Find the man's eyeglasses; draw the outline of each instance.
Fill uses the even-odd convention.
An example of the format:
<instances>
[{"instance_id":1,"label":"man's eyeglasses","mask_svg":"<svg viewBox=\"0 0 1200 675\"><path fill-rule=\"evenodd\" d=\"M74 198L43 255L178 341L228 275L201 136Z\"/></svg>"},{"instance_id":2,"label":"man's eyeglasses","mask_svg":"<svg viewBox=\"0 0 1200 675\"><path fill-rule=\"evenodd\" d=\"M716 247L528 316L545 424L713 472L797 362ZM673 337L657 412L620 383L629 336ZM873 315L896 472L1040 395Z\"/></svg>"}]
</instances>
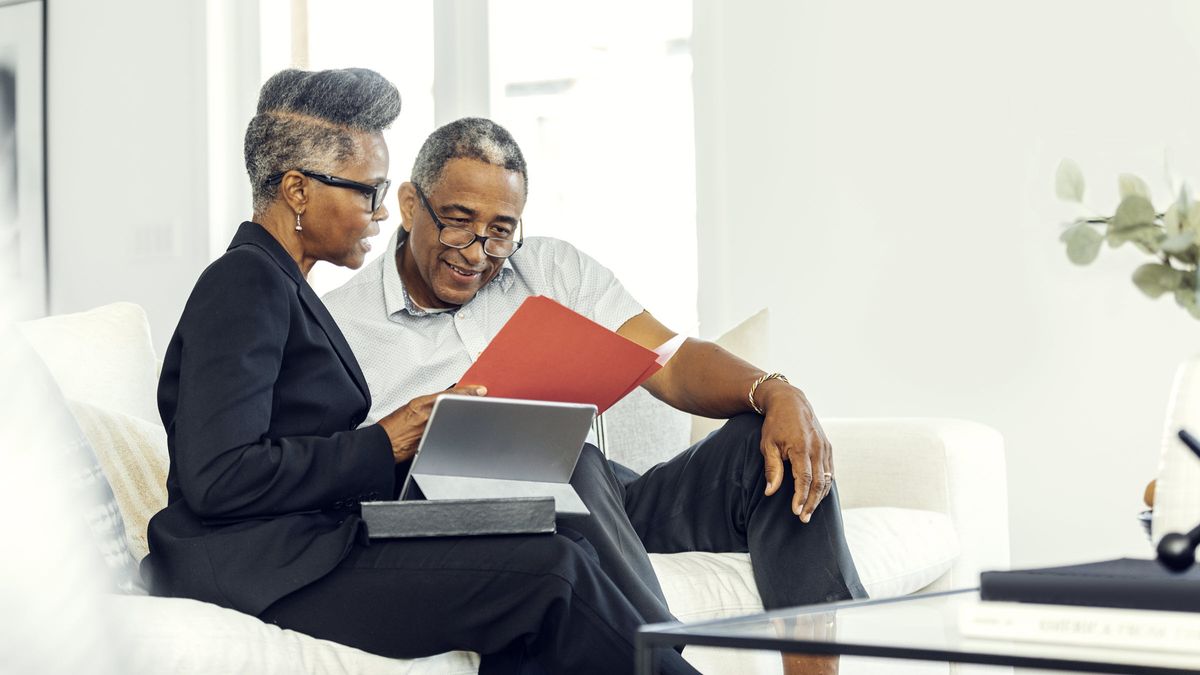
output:
<instances>
[{"instance_id":1,"label":"man's eyeglasses","mask_svg":"<svg viewBox=\"0 0 1200 675\"><path fill-rule=\"evenodd\" d=\"M420 187L414 183L414 187L422 203L438 228L439 232L439 241L444 245L458 249L466 249L477 241L481 242L485 254L491 257L500 258L507 258L513 255L521 246L523 242L523 224L518 220L518 225L521 230L521 234L517 240L513 240L510 235L506 237L490 237L476 234L467 228L443 223L434 211Z\"/></svg>"},{"instance_id":2,"label":"man's eyeglasses","mask_svg":"<svg viewBox=\"0 0 1200 675\"><path fill-rule=\"evenodd\" d=\"M298 173L331 186L351 189L371 197L370 211L374 213L381 206L391 184L391 180L386 180L374 185L365 184L347 179L297 168ZM287 172L281 172L268 178L265 183L269 185L279 183Z\"/></svg>"}]
</instances>

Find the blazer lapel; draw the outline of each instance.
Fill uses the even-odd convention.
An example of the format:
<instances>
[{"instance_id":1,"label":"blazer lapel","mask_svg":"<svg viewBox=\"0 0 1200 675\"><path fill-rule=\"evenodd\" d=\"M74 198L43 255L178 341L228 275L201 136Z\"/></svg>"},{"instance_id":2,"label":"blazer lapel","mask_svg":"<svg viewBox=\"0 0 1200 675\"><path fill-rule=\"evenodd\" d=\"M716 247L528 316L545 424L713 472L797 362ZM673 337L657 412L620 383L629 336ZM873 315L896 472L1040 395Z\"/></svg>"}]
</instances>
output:
<instances>
[{"instance_id":1,"label":"blazer lapel","mask_svg":"<svg viewBox=\"0 0 1200 675\"><path fill-rule=\"evenodd\" d=\"M244 245L253 245L265 251L287 275L297 283L299 298L325 333L343 365L363 395L369 409L372 402L367 382L353 353L343 334L323 303L303 277L297 264L277 240L259 224L251 222L243 222L231 242L229 249Z\"/></svg>"},{"instance_id":2,"label":"blazer lapel","mask_svg":"<svg viewBox=\"0 0 1200 675\"><path fill-rule=\"evenodd\" d=\"M299 296L326 334L346 369L350 374L366 400L369 410L371 403L371 398L367 383L355 356L336 323L321 300L305 281L299 287Z\"/></svg>"}]
</instances>

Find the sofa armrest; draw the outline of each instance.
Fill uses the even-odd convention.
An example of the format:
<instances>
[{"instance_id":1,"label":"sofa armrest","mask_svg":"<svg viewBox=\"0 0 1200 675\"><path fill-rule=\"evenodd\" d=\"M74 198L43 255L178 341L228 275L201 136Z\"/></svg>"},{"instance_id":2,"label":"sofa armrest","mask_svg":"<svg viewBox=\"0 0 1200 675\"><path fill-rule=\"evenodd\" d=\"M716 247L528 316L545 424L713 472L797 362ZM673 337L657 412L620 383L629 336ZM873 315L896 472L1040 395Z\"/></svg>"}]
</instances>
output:
<instances>
[{"instance_id":1,"label":"sofa armrest","mask_svg":"<svg viewBox=\"0 0 1200 675\"><path fill-rule=\"evenodd\" d=\"M979 423L946 419L834 419L821 420L834 449L835 473L843 509L874 506L888 506L927 510L947 514L953 522L962 553L950 571L927 590L978 586L980 570L1009 567L1008 499L1003 439L997 431Z\"/></svg>"}]
</instances>

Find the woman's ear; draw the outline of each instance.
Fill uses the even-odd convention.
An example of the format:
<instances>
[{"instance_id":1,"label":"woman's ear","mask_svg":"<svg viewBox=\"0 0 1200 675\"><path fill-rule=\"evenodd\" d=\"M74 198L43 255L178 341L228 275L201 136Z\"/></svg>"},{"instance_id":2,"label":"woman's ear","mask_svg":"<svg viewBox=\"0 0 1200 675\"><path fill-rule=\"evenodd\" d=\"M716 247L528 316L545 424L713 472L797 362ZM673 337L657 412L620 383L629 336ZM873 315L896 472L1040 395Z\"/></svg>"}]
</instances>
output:
<instances>
[{"instance_id":1,"label":"woman's ear","mask_svg":"<svg viewBox=\"0 0 1200 675\"><path fill-rule=\"evenodd\" d=\"M414 184L410 182L404 182L400 186L397 192L397 196L401 218L401 225L406 232L411 233L417 206L418 198Z\"/></svg>"},{"instance_id":2,"label":"woman's ear","mask_svg":"<svg viewBox=\"0 0 1200 675\"><path fill-rule=\"evenodd\" d=\"M307 209L309 180L298 171L293 170L285 173L280 182L279 189L280 195L287 203L293 212L302 213Z\"/></svg>"}]
</instances>

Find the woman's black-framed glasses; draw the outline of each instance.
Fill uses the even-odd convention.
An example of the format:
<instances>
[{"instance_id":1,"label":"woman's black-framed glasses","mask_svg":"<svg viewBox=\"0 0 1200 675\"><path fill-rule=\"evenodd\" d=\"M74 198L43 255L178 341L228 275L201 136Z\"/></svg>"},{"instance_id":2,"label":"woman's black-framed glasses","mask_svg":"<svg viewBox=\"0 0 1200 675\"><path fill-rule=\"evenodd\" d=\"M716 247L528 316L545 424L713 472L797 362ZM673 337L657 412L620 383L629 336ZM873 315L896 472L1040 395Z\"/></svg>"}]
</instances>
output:
<instances>
[{"instance_id":1,"label":"woman's black-framed glasses","mask_svg":"<svg viewBox=\"0 0 1200 675\"><path fill-rule=\"evenodd\" d=\"M296 169L300 174L331 186L351 189L371 197L370 211L374 213L381 206L392 181L386 179L378 184L371 185L343 178L302 169ZM279 183L287 172L281 172L270 177L266 181L267 185Z\"/></svg>"},{"instance_id":2,"label":"woman's black-framed glasses","mask_svg":"<svg viewBox=\"0 0 1200 675\"><path fill-rule=\"evenodd\" d=\"M507 258L513 255L521 246L523 242L523 222L518 219L518 226L521 232L517 240L507 237L490 237L476 234L467 228L443 223L432 208L421 188L414 183L414 187L422 203L438 228L439 232L439 240L442 244L458 249L466 249L477 241L481 242L485 255L496 258Z\"/></svg>"}]
</instances>

